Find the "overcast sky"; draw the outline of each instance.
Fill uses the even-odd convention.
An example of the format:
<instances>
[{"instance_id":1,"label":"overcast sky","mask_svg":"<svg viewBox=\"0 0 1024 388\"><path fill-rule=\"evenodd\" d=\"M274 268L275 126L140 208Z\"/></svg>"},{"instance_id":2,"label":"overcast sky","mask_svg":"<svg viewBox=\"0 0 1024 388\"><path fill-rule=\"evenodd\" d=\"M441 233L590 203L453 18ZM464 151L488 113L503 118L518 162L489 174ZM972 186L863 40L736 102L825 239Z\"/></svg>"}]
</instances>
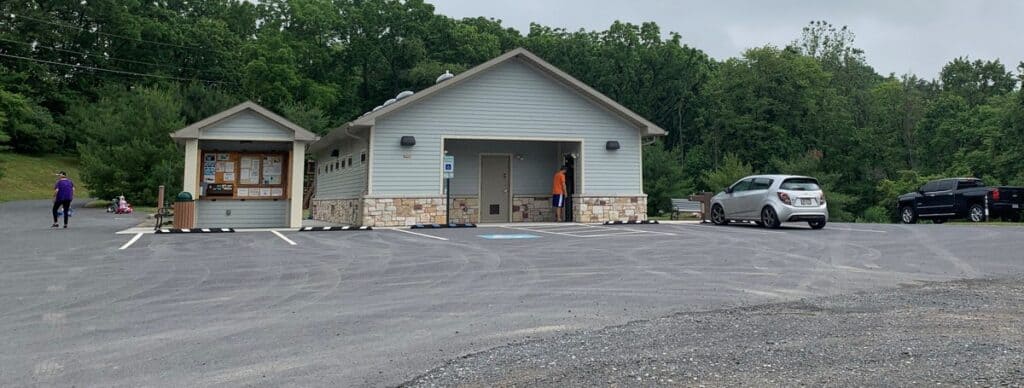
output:
<instances>
[{"instance_id":1,"label":"overcast sky","mask_svg":"<svg viewBox=\"0 0 1024 388\"><path fill-rule=\"evenodd\" d=\"M684 42L719 59L737 56L746 48L771 44L782 46L799 37L802 28L811 20L825 20L837 26L848 25L856 36L855 46L865 50L868 62L881 74L911 72L927 79L936 78L943 65L957 56L968 56L972 59L1000 59L1012 72L1024 57L1024 1L920 0L801 1L659 0L526 0L504 1L482 0L425 0L435 5L437 12L456 18L483 16L503 20L503 24L527 34L531 22L569 29L605 30L615 19L638 24L645 21L655 21L666 35L669 31L680 32Z\"/></svg>"}]
</instances>

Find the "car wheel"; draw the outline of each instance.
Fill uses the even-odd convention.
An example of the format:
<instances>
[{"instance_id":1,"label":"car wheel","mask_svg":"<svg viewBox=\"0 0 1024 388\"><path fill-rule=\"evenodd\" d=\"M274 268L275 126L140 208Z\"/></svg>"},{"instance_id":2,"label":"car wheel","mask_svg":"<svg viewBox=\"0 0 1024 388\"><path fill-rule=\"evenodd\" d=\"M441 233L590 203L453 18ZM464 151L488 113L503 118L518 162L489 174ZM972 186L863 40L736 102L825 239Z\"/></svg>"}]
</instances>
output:
<instances>
[{"instance_id":1,"label":"car wheel","mask_svg":"<svg viewBox=\"0 0 1024 388\"><path fill-rule=\"evenodd\" d=\"M811 228L817 230L824 228L826 224L826 221L822 220L823 221L809 221L808 223Z\"/></svg>"},{"instance_id":2,"label":"car wheel","mask_svg":"<svg viewBox=\"0 0 1024 388\"><path fill-rule=\"evenodd\" d=\"M716 204L712 207L711 214L711 221L716 225L725 225L729 222L725 217L724 210L721 205Z\"/></svg>"},{"instance_id":3,"label":"car wheel","mask_svg":"<svg viewBox=\"0 0 1024 388\"><path fill-rule=\"evenodd\" d=\"M979 204L975 204L970 207L969 214L969 219L973 222L981 222L985 221L984 207Z\"/></svg>"},{"instance_id":4,"label":"car wheel","mask_svg":"<svg viewBox=\"0 0 1024 388\"><path fill-rule=\"evenodd\" d=\"M935 224L942 224L946 222L947 220L944 218L936 218L931 221Z\"/></svg>"},{"instance_id":5,"label":"car wheel","mask_svg":"<svg viewBox=\"0 0 1024 388\"><path fill-rule=\"evenodd\" d=\"M761 222L766 228L773 229L780 227L781 223L775 210L771 206L767 206L762 209L761 216Z\"/></svg>"},{"instance_id":6,"label":"car wheel","mask_svg":"<svg viewBox=\"0 0 1024 388\"><path fill-rule=\"evenodd\" d=\"M912 207L906 206L901 209L900 214L900 219L902 223L907 224L915 224L917 221L917 216L916 212Z\"/></svg>"}]
</instances>

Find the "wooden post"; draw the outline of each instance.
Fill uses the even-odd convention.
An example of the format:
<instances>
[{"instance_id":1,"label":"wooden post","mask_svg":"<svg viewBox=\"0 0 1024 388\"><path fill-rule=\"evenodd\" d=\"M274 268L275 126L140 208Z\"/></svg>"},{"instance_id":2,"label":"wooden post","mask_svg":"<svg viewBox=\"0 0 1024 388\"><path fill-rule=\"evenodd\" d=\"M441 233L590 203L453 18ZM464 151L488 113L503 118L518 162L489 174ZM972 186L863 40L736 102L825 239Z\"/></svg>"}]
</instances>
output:
<instances>
[{"instance_id":1,"label":"wooden post","mask_svg":"<svg viewBox=\"0 0 1024 388\"><path fill-rule=\"evenodd\" d=\"M165 194L165 186L161 184L158 188L158 198L157 209L158 213L163 209Z\"/></svg>"}]
</instances>

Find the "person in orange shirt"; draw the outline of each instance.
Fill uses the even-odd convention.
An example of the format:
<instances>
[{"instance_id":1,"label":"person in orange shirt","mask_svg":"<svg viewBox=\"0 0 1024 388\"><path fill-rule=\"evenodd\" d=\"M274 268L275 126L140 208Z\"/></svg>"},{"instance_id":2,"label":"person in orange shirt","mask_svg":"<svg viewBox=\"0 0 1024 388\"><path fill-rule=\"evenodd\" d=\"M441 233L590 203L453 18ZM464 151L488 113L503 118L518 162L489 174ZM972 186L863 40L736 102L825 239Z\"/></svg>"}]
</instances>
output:
<instances>
[{"instance_id":1,"label":"person in orange shirt","mask_svg":"<svg viewBox=\"0 0 1024 388\"><path fill-rule=\"evenodd\" d=\"M552 205L555 210L556 222L560 222L564 221L564 209L567 191L566 186L566 173L567 169L565 166L561 166L554 176L552 190Z\"/></svg>"}]
</instances>

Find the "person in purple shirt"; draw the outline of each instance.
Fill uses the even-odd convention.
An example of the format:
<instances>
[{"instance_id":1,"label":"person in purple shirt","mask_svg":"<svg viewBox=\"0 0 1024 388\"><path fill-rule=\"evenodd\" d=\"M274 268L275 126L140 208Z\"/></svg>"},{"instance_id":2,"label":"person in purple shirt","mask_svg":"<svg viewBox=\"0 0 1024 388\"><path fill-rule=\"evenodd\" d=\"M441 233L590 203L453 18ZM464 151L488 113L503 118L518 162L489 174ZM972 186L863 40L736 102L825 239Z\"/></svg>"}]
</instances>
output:
<instances>
[{"instance_id":1,"label":"person in purple shirt","mask_svg":"<svg viewBox=\"0 0 1024 388\"><path fill-rule=\"evenodd\" d=\"M54 202L52 210L53 221L52 228L58 228L58 209L63 208L63 227L68 228L68 219L70 211L70 206L73 199L74 191L74 184L67 176L66 172L61 171L57 174L59 178L55 184L54 189Z\"/></svg>"}]
</instances>

